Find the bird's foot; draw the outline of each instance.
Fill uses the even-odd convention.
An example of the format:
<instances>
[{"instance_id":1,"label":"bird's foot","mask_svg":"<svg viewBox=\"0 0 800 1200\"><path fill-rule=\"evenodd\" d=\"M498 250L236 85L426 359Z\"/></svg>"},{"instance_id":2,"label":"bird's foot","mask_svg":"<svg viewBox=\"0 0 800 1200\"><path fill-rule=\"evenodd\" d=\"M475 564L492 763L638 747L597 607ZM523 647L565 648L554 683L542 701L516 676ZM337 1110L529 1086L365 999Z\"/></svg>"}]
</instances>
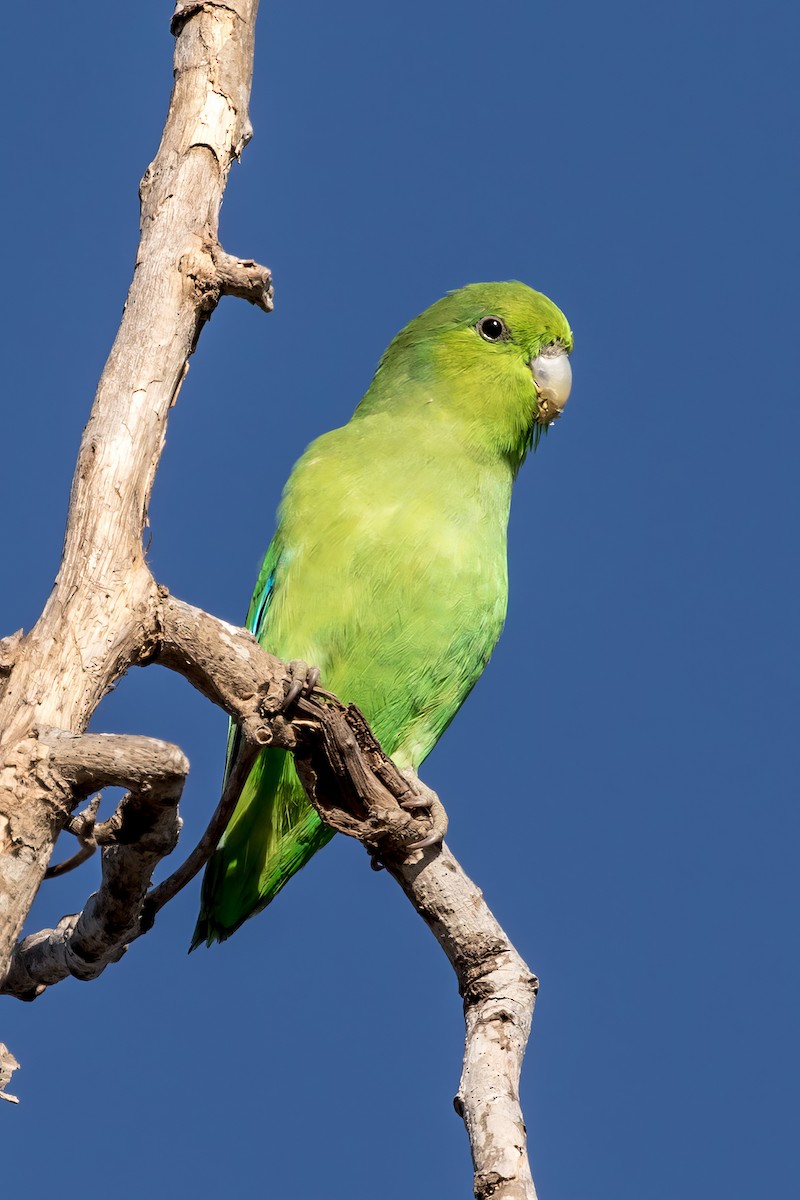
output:
<instances>
[{"instance_id":1,"label":"bird's foot","mask_svg":"<svg viewBox=\"0 0 800 1200\"><path fill-rule=\"evenodd\" d=\"M308 696L317 688L320 676L319 668L310 666L302 660L293 660L288 664L292 677L292 682L289 687L280 710L285 713L296 701L301 695Z\"/></svg>"},{"instance_id":2,"label":"bird's foot","mask_svg":"<svg viewBox=\"0 0 800 1200\"><path fill-rule=\"evenodd\" d=\"M430 830L424 837L406 841L410 831L408 822L404 822L402 832L397 828L374 845L367 844L372 870L381 871L396 858L404 859L411 853L440 845L443 841L448 825L447 814L437 795L421 781L412 769L400 772L410 787L397 798L398 807L415 815L427 809L427 821L430 825Z\"/></svg>"},{"instance_id":3,"label":"bird's foot","mask_svg":"<svg viewBox=\"0 0 800 1200\"><path fill-rule=\"evenodd\" d=\"M434 831L424 838L408 844L405 849L410 852L442 844L444 837L444 831Z\"/></svg>"},{"instance_id":4,"label":"bird's foot","mask_svg":"<svg viewBox=\"0 0 800 1200\"><path fill-rule=\"evenodd\" d=\"M431 802L429 798L413 796L399 801L400 807L409 811L431 807Z\"/></svg>"},{"instance_id":5,"label":"bird's foot","mask_svg":"<svg viewBox=\"0 0 800 1200\"><path fill-rule=\"evenodd\" d=\"M402 772L412 790L412 794L399 801L400 807L410 812L428 808L432 827L431 831L423 838L407 844L404 849L410 852L441 844L447 831L448 821L446 813L437 795L422 782L412 768Z\"/></svg>"}]
</instances>

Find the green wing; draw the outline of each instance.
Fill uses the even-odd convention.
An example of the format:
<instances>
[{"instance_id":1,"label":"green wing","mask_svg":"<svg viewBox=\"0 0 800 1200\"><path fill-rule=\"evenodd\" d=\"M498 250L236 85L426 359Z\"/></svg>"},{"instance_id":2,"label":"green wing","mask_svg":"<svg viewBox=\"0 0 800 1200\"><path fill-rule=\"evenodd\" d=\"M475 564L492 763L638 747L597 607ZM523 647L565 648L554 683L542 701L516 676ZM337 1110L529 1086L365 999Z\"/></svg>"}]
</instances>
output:
<instances>
[{"instance_id":1,"label":"green wing","mask_svg":"<svg viewBox=\"0 0 800 1200\"><path fill-rule=\"evenodd\" d=\"M287 751L267 749L260 754L244 786L229 825L207 867L202 885L201 910L190 948L225 940L249 917L267 906L284 884L333 836L309 803L295 772L292 756ZM282 548L276 534L265 556L248 610L246 626L265 648L269 649L269 615L277 583ZM241 749L241 732L232 720L229 725L223 790Z\"/></svg>"},{"instance_id":2,"label":"green wing","mask_svg":"<svg viewBox=\"0 0 800 1200\"><path fill-rule=\"evenodd\" d=\"M245 627L263 644L262 640L273 595L277 570L281 555L281 547L277 534L270 544L262 563L246 616ZM227 745L222 788L223 792L241 747L241 735L238 725L231 719L228 728Z\"/></svg>"}]
</instances>

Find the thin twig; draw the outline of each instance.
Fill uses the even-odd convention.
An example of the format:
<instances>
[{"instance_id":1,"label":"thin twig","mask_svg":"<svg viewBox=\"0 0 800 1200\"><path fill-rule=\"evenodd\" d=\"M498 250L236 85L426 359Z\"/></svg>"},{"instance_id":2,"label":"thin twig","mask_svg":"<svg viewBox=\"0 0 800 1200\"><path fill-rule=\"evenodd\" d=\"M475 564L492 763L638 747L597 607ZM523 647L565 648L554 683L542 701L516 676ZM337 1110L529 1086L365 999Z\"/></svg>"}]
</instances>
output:
<instances>
[{"instance_id":1,"label":"thin twig","mask_svg":"<svg viewBox=\"0 0 800 1200\"><path fill-rule=\"evenodd\" d=\"M103 796L99 793L92 800L83 812L74 816L65 828L79 840L79 850L68 859L56 864L51 864L45 872L44 879L48 880L59 877L77 868L94 855L98 845L95 835L96 816Z\"/></svg>"},{"instance_id":2,"label":"thin twig","mask_svg":"<svg viewBox=\"0 0 800 1200\"><path fill-rule=\"evenodd\" d=\"M179 868L149 892L145 899L141 919L141 933L146 932L152 925L158 912L167 903L194 878L209 860L230 820L241 792L261 747L246 741L228 779L225 789L209 824L198 844Z\"/></svg>"}]
</instances>

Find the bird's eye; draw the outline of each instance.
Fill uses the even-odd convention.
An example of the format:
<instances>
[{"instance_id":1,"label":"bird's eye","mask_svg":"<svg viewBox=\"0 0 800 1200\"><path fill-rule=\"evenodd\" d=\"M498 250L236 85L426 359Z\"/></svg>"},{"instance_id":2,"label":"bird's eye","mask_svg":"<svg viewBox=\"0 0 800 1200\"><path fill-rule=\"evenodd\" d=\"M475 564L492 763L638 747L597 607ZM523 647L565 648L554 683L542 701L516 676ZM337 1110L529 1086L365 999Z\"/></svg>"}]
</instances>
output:
<instances>
[{"instance_id":1,"label":"bird's eye","mask_svg":"<svg viewBox=\"0 0 800 1200\"><path fill-rule=\"evenodd\" d=\"M475 328L482 338L490 342L500 342L508 339L510 335L509 331L502 319L493 315L482 318L477 324Z\"/></svg>"}]
</instances>

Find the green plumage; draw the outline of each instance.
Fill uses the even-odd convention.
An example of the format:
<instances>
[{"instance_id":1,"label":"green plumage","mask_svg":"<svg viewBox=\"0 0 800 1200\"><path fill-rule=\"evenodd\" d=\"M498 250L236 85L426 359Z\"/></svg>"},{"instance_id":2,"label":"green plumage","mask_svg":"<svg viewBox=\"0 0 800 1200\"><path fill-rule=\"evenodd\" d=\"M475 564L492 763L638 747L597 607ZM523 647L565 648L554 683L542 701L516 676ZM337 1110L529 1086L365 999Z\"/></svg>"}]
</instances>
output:
<instances>
[{"instance_id":1,"label":"green plumage","mask_svg":"<svg viewBox=\"0 0 800 1200\"><path fill-rule=\"evenodd\" d=\"M246 622L264 647L285 660L301 659L320 668L322 684L346 702L357 702L383 746L401 768L417 768L441 735L487 664L504 622L507 596L506 533L513 480L539 429L537 395L530 364L542 348L556 343L570 351L573 339L565 318L548 299L518 282L467 286L447 296L410 323L388 346L372 383L349 423L315 440L296 465L284 491L276 532L259 575ZM287 753L266 749L251 772L230 823L206 871L194 944L222 940L270 901L290 877L332 836L308 803ZM494 343L481 335L477 324L492 314L504 321L508 336ZM238 744L231 730L226 775Z\"/></svg>"}]
</instances>

